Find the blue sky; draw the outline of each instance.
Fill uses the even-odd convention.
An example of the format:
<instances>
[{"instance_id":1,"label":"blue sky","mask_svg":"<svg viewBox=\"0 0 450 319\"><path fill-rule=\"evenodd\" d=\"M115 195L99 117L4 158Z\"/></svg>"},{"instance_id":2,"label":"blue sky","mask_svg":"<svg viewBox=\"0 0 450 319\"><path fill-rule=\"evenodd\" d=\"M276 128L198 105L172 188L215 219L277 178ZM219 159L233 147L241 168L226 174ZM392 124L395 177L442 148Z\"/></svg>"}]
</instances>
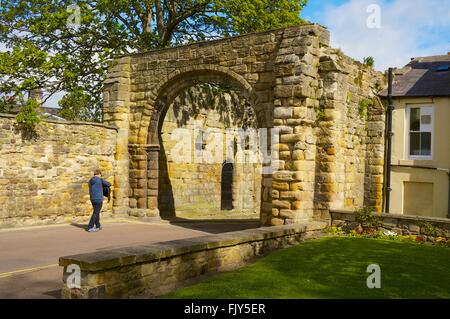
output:
<instances>
[{"instance_id":1,"label":"blue sky","mask_svg":"<svg viewBox=\"0 0 450 319\"><path fill-rule=\"evenodd\" d=\"M373 56L375 60L375 67L379 70L385 70L389 67L401 67L408 63L412 57L447 54L450 50L450 0L309 0L308 4L302 13L302 17L310 21L325 25L331 32L331 46L343 49L344 53L356 59L361 60L366 56ZM380 28L368 28L366 22L373 11L367 12L368 7L373 3L380 7Z\"/></svg>"}]
</instances>

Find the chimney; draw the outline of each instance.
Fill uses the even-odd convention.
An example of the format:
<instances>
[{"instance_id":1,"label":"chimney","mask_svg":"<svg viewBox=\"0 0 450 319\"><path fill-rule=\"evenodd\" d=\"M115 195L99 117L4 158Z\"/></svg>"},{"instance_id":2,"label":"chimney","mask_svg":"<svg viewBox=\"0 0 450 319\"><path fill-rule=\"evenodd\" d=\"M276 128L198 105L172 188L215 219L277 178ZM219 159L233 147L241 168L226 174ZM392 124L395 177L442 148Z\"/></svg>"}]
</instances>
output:
<instances>
[{"instance_id":1,"label":"chimney","mask_svg":"<svg viewBox=\"0 0 450 319\"><path fill-rule=\"evenodd\" d=\"M31 99L35 99L38 103L42 103L43 99L43 90L41 89L34 89L30 91L29 90L29 94L28 98Z\"/></svg>"}]
</instances>

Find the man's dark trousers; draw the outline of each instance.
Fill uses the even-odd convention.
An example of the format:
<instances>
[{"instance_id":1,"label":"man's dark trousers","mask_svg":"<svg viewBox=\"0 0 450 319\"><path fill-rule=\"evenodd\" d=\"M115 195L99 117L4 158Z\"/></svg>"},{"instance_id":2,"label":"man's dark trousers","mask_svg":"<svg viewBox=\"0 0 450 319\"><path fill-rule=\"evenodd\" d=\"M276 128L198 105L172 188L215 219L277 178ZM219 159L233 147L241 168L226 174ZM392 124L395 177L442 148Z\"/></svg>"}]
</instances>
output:
<instances>
[{"instance_id":1,"label":"man's dark trousers","mask_svg":"<svg viewBox=\"0 0 450 319\"><path fill-rule=\"evenodd\" d=\"M94 224L96 228L100 228L100 213L102 208L103 202L91 202L94 210L89 223L88 229L90 229L94 227Z\"/></svg>"}]
</instances>

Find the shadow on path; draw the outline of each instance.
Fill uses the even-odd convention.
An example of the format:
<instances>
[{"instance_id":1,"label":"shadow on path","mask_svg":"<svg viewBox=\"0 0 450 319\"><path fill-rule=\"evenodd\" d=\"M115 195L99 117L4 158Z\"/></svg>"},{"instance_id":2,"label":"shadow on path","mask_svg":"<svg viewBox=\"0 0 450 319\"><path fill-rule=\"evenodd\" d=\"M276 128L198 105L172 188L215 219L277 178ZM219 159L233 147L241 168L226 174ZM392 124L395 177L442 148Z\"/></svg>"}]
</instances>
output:
<instances>
[{"instance_id":1,"label":"shadow on path","mask_svg":"<svg viewBox=\"0 0 450 319\"><path fill-rule=\"evenodd\" d=\"M71 223L70 226L71 226L82 229L86 230L87 226L88 226L87 224Z\"/></svg>"},{"instance_id":2,"label":"shadow on path","mask_svg":"<svg viewBox=\"0 0 450 319\"><path fill-rule=\"evenodd\" d=\"M201 219L197 220L180 218L175 218L170 220L170 224L173 225L189 229L201 231L213 234L217 234L242 230L260 228L260 221L257 219L216 219L218 220Z\"/></svg>"}]
</instances>

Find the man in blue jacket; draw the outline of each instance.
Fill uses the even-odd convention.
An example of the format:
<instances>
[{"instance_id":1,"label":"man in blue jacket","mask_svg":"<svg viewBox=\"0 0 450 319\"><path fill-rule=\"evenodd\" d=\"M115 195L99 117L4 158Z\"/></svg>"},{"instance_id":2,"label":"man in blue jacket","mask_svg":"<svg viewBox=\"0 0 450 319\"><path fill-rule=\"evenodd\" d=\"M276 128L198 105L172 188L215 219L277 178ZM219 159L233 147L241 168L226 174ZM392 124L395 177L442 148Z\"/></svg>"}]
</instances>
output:
<instances>
[{"instance_id":1,"label":"man in blue jacket","mask_svg":"<svg viewBox=\"0 0 450 319\"><path fill-rule=\"evenodd\" d=\"M90 178L89 185L90 198L93 208L93 213L90 220L88 228L88 232L95 232L100 230L103 228L100 224L100 213L102 208L104 195L103 188L104 186L111 187L111 184L101 178L101 171L97 169L94 173L94 177Z\"/></svg>"}]
</instances>

